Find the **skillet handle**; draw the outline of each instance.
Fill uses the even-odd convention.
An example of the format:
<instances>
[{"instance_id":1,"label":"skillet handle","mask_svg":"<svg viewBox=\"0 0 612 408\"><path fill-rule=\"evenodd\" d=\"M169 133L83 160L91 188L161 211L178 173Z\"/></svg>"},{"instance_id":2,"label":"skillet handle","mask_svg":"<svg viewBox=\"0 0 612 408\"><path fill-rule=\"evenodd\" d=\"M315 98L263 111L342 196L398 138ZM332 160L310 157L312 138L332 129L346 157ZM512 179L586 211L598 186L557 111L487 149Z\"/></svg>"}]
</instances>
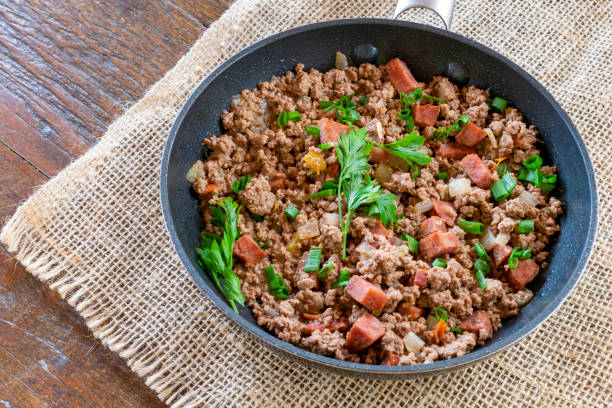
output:
<instances>
[{"instance_id":1,"label":"skillet handle","mask_svg":"<svg viewBox=\"0 0 612 408\"><path fill-rule=\"evenodd\" d=\"M453 10L454 8L455 0L398 0L395 11L393 15L393 19L397 19L402 12L412 8L426 8L433 11L440 16L444 23L447 30L450 30L451 26Z\"/></svg>"}]
</instances>

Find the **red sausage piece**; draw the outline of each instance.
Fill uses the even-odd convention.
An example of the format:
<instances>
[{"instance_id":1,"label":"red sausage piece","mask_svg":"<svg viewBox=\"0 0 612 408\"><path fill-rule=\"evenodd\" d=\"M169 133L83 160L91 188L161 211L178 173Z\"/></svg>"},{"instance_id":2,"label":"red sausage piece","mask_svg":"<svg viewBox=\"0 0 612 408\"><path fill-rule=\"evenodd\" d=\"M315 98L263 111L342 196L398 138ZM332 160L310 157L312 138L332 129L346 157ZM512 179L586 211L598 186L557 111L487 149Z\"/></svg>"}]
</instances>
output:
<instances>
[{"instance_id":1,"label":"red sausage piece","mask_svg":"<svg viewBox=\"0 0 612 408\"><path fill-rule=\"evenodd\" d=\"M412 111L414 122L417 126L425 127L426 126L433 126L437 120L440 112L440 106L432 105L426 104L428 105L415 105Z\"/></svg>"},{"instance_id":2,"label":"red sausage piece","mask_svg":"<svg viewBox=\"0 0 612 408\"><path fill-rule=\"evenodd\" d=\"M511 287L517 291L522 290L526 284L535 278L539 271L539 266L532 260L520 260L517 268L513 269L507 268L505 274L507 280Z\"/></svg>"},{"instance_id":3,"label":"red sausage piece","mask_svg":"<svg viewBox=\"0 0 612 408\"><path fill-rule=\"evenodd\" d=\"M479 142L486 136L486 132L472 122L468 122L466 126L462 130L457 133L455 137L456 141L464 145L469 146L474 146Z\"/></svg>"},{"instance_id":4,"label":"red sausage piece","mask_svg":"<svg viewBox=\"0 0 612 408\"><path fill-rule=\"evenodd\" d=\"M428 259L432 259L445 254L454 253L461 247L461 244L454 232L434 232L420 241L420 250L424 257Z\"/></svg>"},{"instance_id":5,"label":"red sausage piece","mask_svg":"<svg viewBox=\"0 0 612 408\"><path fill-rule=\"evenodd\" d=\"M326 118L322 118L319 122L318 127L320 131L320 140L321 144L330 143L336 143L339 137L344 133L349 133L350 127L337 122Z\"/></svg>"},{"instance_id":6,"label":"red sausage piece","mask_svg":"<svg viewBox=\"0 0 612 408\"><path fill-rule=\"evenodd\" d=\"M475 152L474 148L461 145L454 143L449 143L445 144L441 144L437 151L437 155L448 158L455 159L461 159L467 155Z\"/></svg>"},{"instance_id":7,"label":"red sausage piece","mask_svg":"<svg viewBox=\"0 0 612 408\"><path fill-rule=\"evenodd\" d=\"M494 262L496 266L500 266L506 263L508 260L512 252L512 248L510 246L506 245L496 245L493 250L493 254Z\"/></svg>"},{"instance_id":8,"label":"red sausage piece","mask_svg":"<svg viewBox=\"0 0 612 408\"><path fill-rule=\"evenodd\" d=\"M389 74L390 79L392 83L398 92L410 93L418 87L418 83L411 73L407 66L403 61L397 58L391 60L386 64L386 68Z\"/></svg>"},{"instance_id":9,"label":"red sausage piece","mask_svg":"<svg viewBox=\"0 0 612 408\"><path fill-rule=\"evenodd\" d=\"M432 203L433 205L432 209L434 213L438 216L449 226L453 226L457 215L456 211L452 203L441 201L436 199L432 199Z\"/></svg>"},{"instance_id":10,"label":"red sausage piece","mask_svg":"<svg viewBox=\"0 0 612 408\"><path fill-rule=\"evenodd\" d=\"M379 286L371 283L359 276L353 276L344 290L358 302L368 309L375 311L381 311L387 302L389 298Z\"/></svg>"},{"instance_id":11,"label":"red sausage piece","mask_svg":"<svg viewBox=\"0 0 612 408\"><path fill-rule=\"evenodd\" d=\"M474 333L478 334L484 332L486 338L492 338L493 330L488 313L483 310L477 310L459 325L460 330Z\"/></svg>"},{"instance_id":12,"label":"red sausage piece","mask_svg":"<svg viewBox=\"0 0 612 408\"><path fill-rule=\"evenodd\" d=\"M492 177L491 173L489 169L480 158L477 154L469 154L461 160L460 164L464 169L468 175L471 180L479 187L483 189L489 188L492 183Z\"/></svg>"},{"instance_id":13,"label":"red sausage piece","mask_svg":"<svg viewBox=\"0 0 612 408\"><path fill-rule=\"evenodd\" d=\"M348 334L345 347L350 353L355 353L368 347L383 336L386 330L386 326L375 317L372 315L366 312L355 321Z\"/></svg>"},{"instance_id":14,"label":"red sausage piece","mask_svg":"<svg viewBox=\"0 0 612 408\"><path fill-rule=\"evenodd\" d=\"M425 220L420 224L420 228L421 234L424 237L431 234L436 231L443 232L447 232L446 226L444 222L440 217L436 216L431 216Z\"/></svg>"},{"instance_id":15,"label":"red sausage piece","mask_svg":"<svg viewBox=\"0 0 612 408\"><path fill-rule=\"evenodd\" d=\"M243 262L248 265L254 265L258 262L263 259L267 256L265 252L260 248L250 235L242 235L239 239L234 242L233 252L236 257Z\"/></svg>"}]
</instances>

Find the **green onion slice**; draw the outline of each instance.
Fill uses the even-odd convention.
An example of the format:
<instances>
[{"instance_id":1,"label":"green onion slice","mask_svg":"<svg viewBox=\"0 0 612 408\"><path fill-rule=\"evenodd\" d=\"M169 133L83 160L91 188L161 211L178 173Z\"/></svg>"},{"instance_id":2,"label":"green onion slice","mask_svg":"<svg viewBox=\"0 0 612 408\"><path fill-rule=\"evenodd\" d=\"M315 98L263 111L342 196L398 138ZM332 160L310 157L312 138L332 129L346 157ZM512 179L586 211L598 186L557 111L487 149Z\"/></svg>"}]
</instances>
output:
<instances>
[{"instance_id":1,"label":"green onion slice","mask_svg":"<svg viewBox=\"0 0 612 408\"><path fill-rule=\"evenodd\" d=\"M289 295L289 288L285 284L283 279L280 275L276 274L274 268L271 266L267 266L264 270L265 275L268 281L269 290L270 294L271 294L277 298L283 299L287 299Z\"/></svg>"},{"instance_id":2,"label":"green onion slice","mask_svg":"<svg viewBox=\"0 0 612 408\"><path fill-rule=\"evenodd\" d=\"M504 176L507 172L508 167L506 163L502 163L497 167L496 171L500 178Z\"/></svg>"},{"instance_id":3,"label":"green onion slice","mask_svg":"<svg viewBox=\"0 0 612 408\"><path fill-rule=\"evenodd\" d=\"M318 273L317 272L318 277L322 278L328 275L329 272L333 269L334 265L333 261L322 266Z\"/></svg>"},{"instance_id":4,"label":"green onion slice","mask_svg":"<svg viewBox=\"0 0 612 408\"><path fill-rule=\"evenodd\" d=\"M447 172L441 172L437 174L437 178L441 180L448 180L449 178L449 176Z\"/></svg>"},{"instance_id":5,"label":"green onion slice","mask_svg":"<svg viewBox=\"0 0 612 408\"><path fill-rule=\"evenodd\" d=\"M479 235L483 233L485 228L484 224L479 222L467 221L463 221L463 220L458 222L459 227L463 229L465 232Z\"/></svg>"},{"instance_id":6,"label":"green onion slice","mask_svg":"<svg viewBox=\"0 0 612 408\"><path fill-rule=\"evenodd\" d=\"M481 290L485 290L487 286L487 282L482 271L483 270L477 270L475 274L474 273L474 277L478 284Z\"/></svg>"},{"instance_id":7,"label":"green onion slice","mask_svg":"<svg viewBox=\"0 0 612 408\"><path fill-rule=\"evenodd\" d=\"M485 261L490 262L490 258L483 246L479 241L478 243L474 244L474 249L476 253L479 258Z\"/></svg>"},{"instance_id":8,"label":"green onion slice","mask_svg":"<svg viewBox=\"0 0 612 408\"><path fill-rule=\"evenodd\" d=\"M286 207L284 211L285 215L291 220L294 221L299 213L299 211L295 206L291 205L290 205Z\"/></svg>"},{"instance_id":9,"label":"green onion slice","mask_svg":"<svg viewBox=\"0 0 612 408\"><path fill-rule=\"evenodd\" d=\"M347 269L343 269L341 273L336 284L331 285L331 289L332 288L342 287L348 285L348 283L350 276L350 270Z\"/></svg>"},{"instance_id":10,"label":"green onion slice","mask_svg":"<svg viewBox=\"0 0 612 408\"><path fill-rule=\"evenodd\" d=\"M531 250L520 247L514 247L511 253L508 261L508 265L510 269L516 269L519 264L519 259L523 260L531 258Z\"/></svg>"},{"instance_id":11,"label":"green onion slice","mask_svg":"<svg viewBox=\"0 0 612 408\"><path fill-rule=\"evenodd\" d=\"M444 259L438 258L436 258L431 265L435 267L446 268L447 264L447 263Z\"/></svg>"},{"instance_id":12,"label":"green onion slice","mask_svg":"<svg viewBox=\"0 0 612 408\"><path fill-rule=\"evenodd\" d=\"M401 237L402 240L407 242L409 249L409 251L413 254L419 254L420 250L420 245L419 241L407 234L405 232Z\"/></svg>"},{"instance_id":13,"label":"green onion slice","mask_svg":"<svg viewBox=\"0 0 612 408\"><path fill-rule=\"evenodd\" d=\"M543 163L543 159L539 155L535 154L525 159L524 163L523 163L526 168L530 170L534 170L539 168L541 167Z\"/></svg>"},{"instance_id":14,"label":"green onion slice","mask_svg":"<svg viewBox=\"0 0 612 408\"><path fill-rule=\"evenodd\" d=\"M534 232L534 220L522 220L519 222L518 229L518 233L521 234L525 234L529 233Z\"/></svg>"},{"instance_id":15,"label":"green onion slice","mask_svg":"<svg viewBox=\"0 0 612 408\"><path fill-rule=\"evenodd\" d=\"M323 143L325 144L321 144L317 147L321 150L326 150L332 147L332 144L330 143Z\"/></svg>"},{"instance_id":16,"label":"green onion slice","mask_svg":"<svg viewBox=\"0 0 612 408\"><path fill-rule=\"evenodd\" d=\"M309 250L307 257L305 265L303 269L304 272L315 272L319 270L320 263L322 250L320 247L314 247Z\"/></svg>"},{"instance_id":17,"label":"green onion slice","mask_svg":"<svg viewBox=\"0 0 612 408\"><path fill-rule=\"evenodd\" d=\"M411 116L411 109L407 108L401 109L403 110L398 111L398 116L399 118L407 121Z\"/></svg>"},{"instance_id":18,"label":"green onion slice","mask_svg":"<svg viewBox=\"0 0 612 408\"><path fill-rule=\"evenodd\" d=\"M508 101L503 98L499 97L495 97L491 103L491 108L495 111L499 113L503 113L508 105Z\"/></svg>"},{"instance_id":19,"label":"green onion slice","mask_svg":"<svg viewBox=\"0 0 612 408\"><path fill-rule=\"evenodd\" d=\"M310 126L306 126L306 132L311 135L320 135L320 130L318 127L309 125Z\"/></svg>"},{"instance_id":20,"label":"green onion slice","mask_svg":"<svg viewBox=\"0 0 612 408\"><path fill-rule=\"evenodd\" d=\"M447 312L443 309L439 307L435 307L437 308L434 308L434 312L435 318L439 321L444 320L442 321L448 322L448 317Z\"/></svg>"},{"instance_id":21,"label":"green onion slice","mask_svg":"<svg viewBox=\"0 0 612 408\"><path fill-rule=\"evenodd\" d=\"M498 181L498 182L493 183L490 188L492 195L496 202L497 201L501 201L507 198L510 194L507 190L503 182L502 181Z\"/></svg>"},{"instance_id":22,"label":"green onion slice","mask_svg":"<svg viewBox=\"0 0 612 408\"><path fill-rule=\"evenodd\" d=\"M474 265L474 268L478 271L482 271L483 274L486 275L489 273L490 273L490 268L487 263L483 260L481 259L477 259Z\"/></svg>"},{"instance_id":23,"label":"green onion slice","mask_svg":"<svg viewBox=\"0 0 612 408\"><path fill-rule=\"evenodd\" d=\"M512 177L510 173L506 173L501 179L501 181L504 185L504 186L509 195L517 185L517 181Z\"/></svg>"}]
</instances>

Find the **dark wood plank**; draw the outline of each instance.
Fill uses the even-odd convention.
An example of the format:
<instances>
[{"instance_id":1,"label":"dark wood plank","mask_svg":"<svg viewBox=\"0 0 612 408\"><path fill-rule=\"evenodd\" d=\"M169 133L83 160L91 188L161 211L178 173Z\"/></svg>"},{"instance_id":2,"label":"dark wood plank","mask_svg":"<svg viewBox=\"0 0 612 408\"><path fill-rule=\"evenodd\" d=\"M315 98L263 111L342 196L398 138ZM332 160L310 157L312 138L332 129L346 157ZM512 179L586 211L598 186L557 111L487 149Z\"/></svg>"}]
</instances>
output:
<instances>
[{"instance_id":1,"label":"dark wood plank","mask_svg":"<svg viewBox=\"0 0 612 408\"><path fill-rule=\"evenodd\" d=\"M0 0L0 226L36 188L96 143L108 125L175 64L197 38L229 5L229 0L103 0L92 2L77 0ZM165 407L120 358L99 343L76 312L43 284L29 274L0 246L0 407Z\"/></svg>"}]
</instances>

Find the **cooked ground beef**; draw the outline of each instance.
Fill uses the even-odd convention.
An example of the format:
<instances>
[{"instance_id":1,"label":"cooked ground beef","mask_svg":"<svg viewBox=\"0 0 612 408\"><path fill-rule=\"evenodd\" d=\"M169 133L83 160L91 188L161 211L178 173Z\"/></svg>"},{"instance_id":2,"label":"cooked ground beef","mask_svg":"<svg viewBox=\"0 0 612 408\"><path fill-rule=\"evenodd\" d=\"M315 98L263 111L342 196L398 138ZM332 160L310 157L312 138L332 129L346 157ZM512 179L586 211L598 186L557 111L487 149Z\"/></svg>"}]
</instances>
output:
<instances>
[{"instance_id":1,"label":"cooked ground beef","mask_svg":"<svg viewBox=\"0 0 612 408\"><path fill-rule=\"evenodd\" d=\"M342 237L336 196L308 199L327 180L337 177L338 162L334 149L320 150L326 126L339 126L334 115L321 111L320 101L336 101L349 94L356 103L362 95L367 95L367 103L358 105L359 120L352 125L367 128L369 137L377 143L392 143L407 134L406 122L397 116L402 107L397 89L411 84L390 79L391 69L402 71L401 61L379 66L368 64L323 73L298 65L294 71L262 83L255 89L242 91L222 115L225 134L204 139L210 157L196 165L194 188L200 197L207 233L220 233L212 223L210 207L223 197L233 195L245 208L238 217L239 234L251 237L240 244L245 252L254 243L267 243L261 256L234 264L246 301L258 323L280 338L314 352L349 361L376 364L419 364L464 355L477 345L483 344L502 323L502 318L514 315L532 298L532 292L524 287L546 263L551 236L560 230L555 218L563 211L559 200L531 184L521 181L506 200L494 201L488 186L500 179L494 168L497 158L506 157L505 162L514 179L526 157L540 152L535 145L538 131L525 123L521 114L510 106L502 113L491 113L489 92L472 86L460 89L444 77L435 76L431 82L415 84L424 94L441 98L445 104L426 97L416 104L435 106L424 110L415 130L426 139L425 146L432 159L414 180L406 168L384 160L373 163L370 173L388 193L396 194L398 212L403 216L396 224L383 228L378 219L357 212L349 228L346 260L341 258ZM474 278L478 235L466 233L456 225L463 220L485 223L493 237L503 233L510 238L505 246L488 251L491 259L486 288L482 291ZM322 247L321 265L331 262L335 265L324 278L303 271L306 253L313 247ZM272 265L291 291L288 300L271 296L263 269ZM453 135L442 141L432 137L437 127L449 127L462 115L470 116L470 126L455 142ZM532 260L521 260L517 269L509 270L507 257L512 246L530 249ZM281 130L276 119L283 110L300 112L300 121L290 121ZM326 170L316 171L303 160L309 152L322 156ZM422 241L420 255L412 254L401 235L408 234ZM468 179L469 190L452 196L448 185L459 179ZM253 178L237 196L232 192L232 184L247 174ZM519 235L517 225L523 219L534 220L535 231ZM404 336L415 333L425 344L415 349L405 345ZM448 326L440 330L434 311L437 307L446 310ZM352 276L348 287L332 287L346 268ZM283 211L291 204L300 210L296 219L291 221ZM520 196L526 190L538 203L531 207ZM321 136L307 133L306 126L321 127ZM498 147L480 133L483 129L494 136ZM435 257L445 260L446 266L432 266ZM556 167L542 167L543 174L554 174ZM447 173L447 180L436 177L441 172ZM297 231L306 228L309 232L305 237ZM450 329L462 327L464 333ZM433 112L433 120L424 116Z\"/></svg>"}]
</instances>

